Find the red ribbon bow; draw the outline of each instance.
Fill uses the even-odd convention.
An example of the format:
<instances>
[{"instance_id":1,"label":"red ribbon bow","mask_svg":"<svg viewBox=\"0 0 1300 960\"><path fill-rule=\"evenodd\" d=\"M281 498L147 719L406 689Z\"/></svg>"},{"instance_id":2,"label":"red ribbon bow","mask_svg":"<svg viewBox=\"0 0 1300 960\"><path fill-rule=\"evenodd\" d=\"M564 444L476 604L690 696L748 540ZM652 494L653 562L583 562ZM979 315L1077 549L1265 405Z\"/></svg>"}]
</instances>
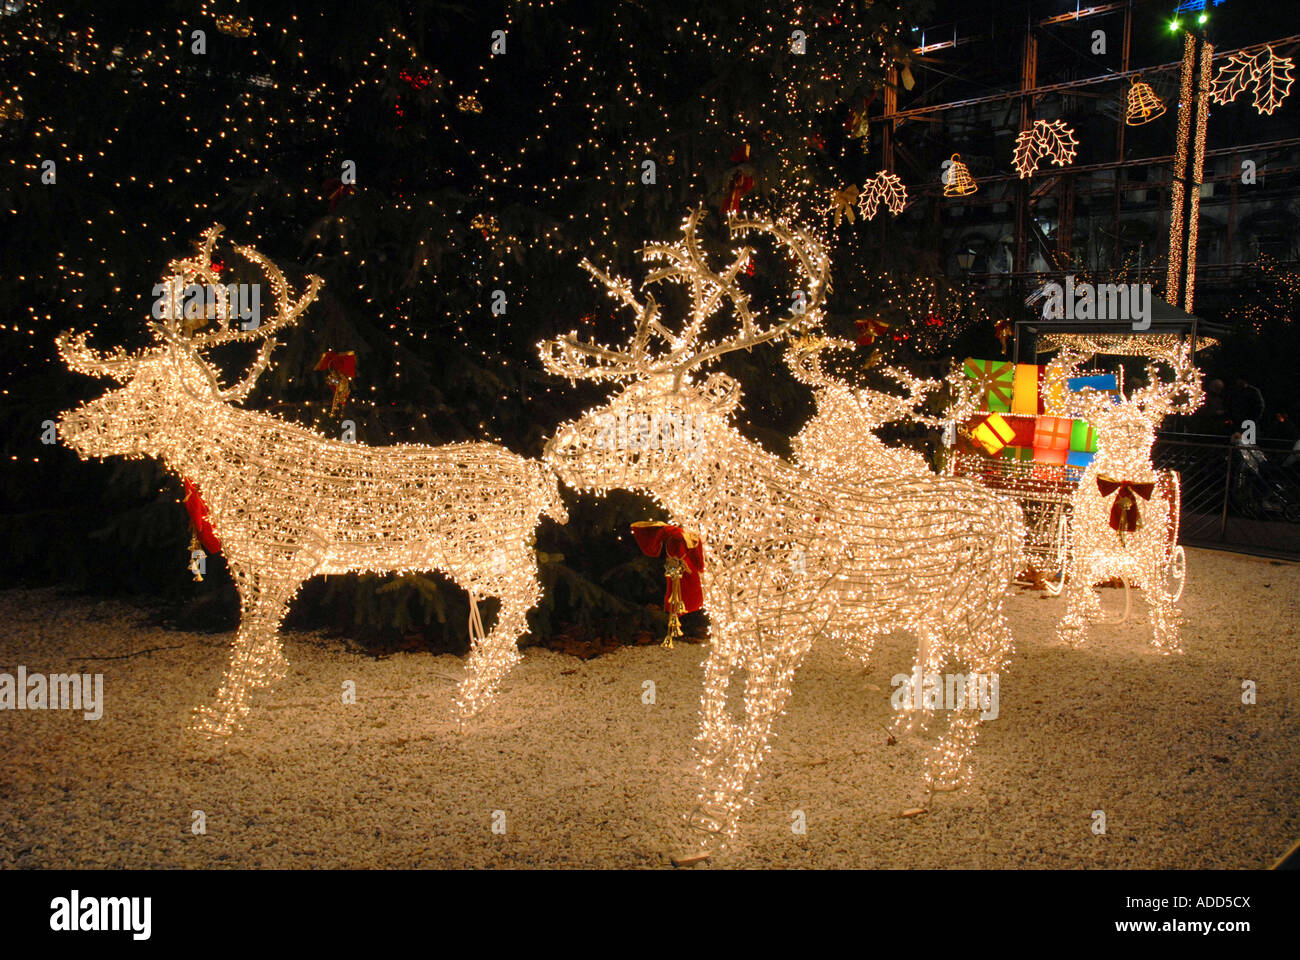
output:
<instances>
[{"instance_id":1,"label":"red ribbon bow","mask_svg":"<svg viewBox=\"0 0 1300 960\"><path fill-rule=\"evenodd\" d=\"M663 552L667 558L664 608L669 614L669 631L663 645L671 647L673 637L681 635L679 614L702 609L703 595L700 574L704 565L704 542L695 532L657 521L640 521L631 525L633 535L643 553L648 556L657 557Z\"/></svg>"},{"instance_id":2,"label":"red ribbon bow","mask_svg":"<svg viewBox=\"0 0 1300 960\"><path fill-rule=\"evenodd\" d=\"M1118 491L1109 516L1109 526L1120 533L1137 531L1140 524L1139 508L1136 496L1149 501L1154 489L1154 482L1135 483L1097 476L1098 489L1105 498Z\"/></svg>"},{"instance_id":3,"label":"red ribbon bow","mask_svg":"<svg viewBox=\"0 0 1300 960\"><path fill-rule=\"evenodd\" d=\"M883 335L891 327L888 322L875 318L864 318L853 321L858 329L857 345L866 346L871 345L877 337Z\"/></svg>"}]
</instances>

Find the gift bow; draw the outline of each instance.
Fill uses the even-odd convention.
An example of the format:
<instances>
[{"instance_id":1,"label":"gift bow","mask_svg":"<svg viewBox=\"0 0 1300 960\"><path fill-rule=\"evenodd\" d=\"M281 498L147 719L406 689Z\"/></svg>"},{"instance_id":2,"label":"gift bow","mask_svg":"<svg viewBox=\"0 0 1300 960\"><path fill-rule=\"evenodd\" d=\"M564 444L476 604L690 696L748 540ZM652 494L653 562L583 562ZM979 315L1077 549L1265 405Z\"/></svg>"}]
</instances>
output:
<instances>
[{"instance_id":1,"label":"gift bow","mask_svg":"<svg viewBox=\"0 0 1300 960\"><path fill-rule=\"evenodd\" d=\"M658 521L641 521L631 524L632 532L642 552L648 556L657 557L662 552L666 557L665 575L667 580L664 607L669 614L669 630L663 645L672 648L674 638L682 636L679 615L701 609L704 604L700 574L704 564L703 541L696 532Z\"/></svg>"},{"instance_id":2,"label":"gift bow","mask_svg":"<svg viewBox=\"0 0 1300 960\"><path fill-rule=\"evenodd\" d=\"M1105 498L1118 491L1110 511L1109 526L1120 533L1136 531L1140 525L1139 509L1136 496L1149 501L1154 489L1154 482L1136 482L1116 480L1108 477L1097 476L1098 489Z\"/></svg>"},{"instance_id":3,"label":"gift bow","mask_svg":"<svg viewBox=\"0 0 1300 960\"><path fill-rule=\"evenodd\" d=\"M891 324L878 318L864 318L853 321L858 330L857 345L868 346L874 343L875 339L888 331Z\"/></svg>"}]
</instances>

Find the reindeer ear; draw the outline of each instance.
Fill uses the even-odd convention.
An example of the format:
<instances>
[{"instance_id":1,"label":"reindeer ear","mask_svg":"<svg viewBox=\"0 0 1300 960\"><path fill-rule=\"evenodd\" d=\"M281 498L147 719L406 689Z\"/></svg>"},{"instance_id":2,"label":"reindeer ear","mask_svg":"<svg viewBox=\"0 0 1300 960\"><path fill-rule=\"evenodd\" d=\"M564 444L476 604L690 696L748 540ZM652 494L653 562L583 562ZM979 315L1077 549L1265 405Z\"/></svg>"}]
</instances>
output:
<instances>
[{"instance_id":1,"label":"reindeer ear","mask_svg":"<svg viewBox=\"0 0 1300 960\"><path fill-rule=\"evenodd\" d=\"M741 389L739 382L725 373L715 372L708 377L703 386L703 393L706 400L718 410L724 417L730 415L739 404Z\"/></svg>"}]
</instances>

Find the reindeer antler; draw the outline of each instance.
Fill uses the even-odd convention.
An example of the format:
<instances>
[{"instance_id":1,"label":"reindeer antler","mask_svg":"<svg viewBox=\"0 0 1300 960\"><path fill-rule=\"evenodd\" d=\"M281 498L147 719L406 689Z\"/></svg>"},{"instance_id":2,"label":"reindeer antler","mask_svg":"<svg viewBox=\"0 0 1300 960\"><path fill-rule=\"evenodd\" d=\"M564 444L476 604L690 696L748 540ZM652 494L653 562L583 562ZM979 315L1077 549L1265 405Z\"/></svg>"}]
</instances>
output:
<instances>
[{"instance_id":1,"label":"reindeer antler","mask_svg":"<svg viewBox=\"0 0 1300 960\"><path fill-rule=\"evenodd\" d=\"M881 371L907 390L907 395L902 397L874 389L856 386L825 371L820 353L827 349L856 349L856 342L837 338L814 337L792 341L786 352L786 360L796 379L815 388L840 387L851 391L854 400L870 422L882 424L901 419L906 419L934 427L943 425L940 419L921 413L917 409L940 384L938 380L915 377L908 371L895 367L882 367Z\"/></svg>"},{"instance_id":2,"label":"reindeer antler","mask_svg":"<svg viewBox=\"0 0 1300 960\"><path fill-rule=\"evenodd\" d=\"M1151 411L1153 418L1161 419L1168 414L1189 414L1198 410L1204 399L1201 373L1192 360L1190 344L1180 343L1174 345L1165 353L1157 354L1147 366L1147 385L1133 391L1129 401ZM1174 375L1173 383L1166 383L1161 380L1158 363L1168 364Z\"/></svg>"},{"instance_id":3,"label":"reindeer antler","mask_svg":"<svg viewBox=\"0 0 1300 960\"><path fill-rule=\"evenodd\" d=\"M733 236L764 231L794 255L797 271L807 288L804 310L785 318L765 323L751 308L749 295L740 288L736 280L754 252L748 247L737 248L733 262L719 274L711 268L695 234L704 209L697 209L683 221L683 238L673 243L651 242L641 249L645 262L666 264L650 271L642 287L671 279L688 285L691 301L691 316L679 334L661 324L658 302L648 293L644 304L636 299L629 279L611 276L584 259L581 266L605 285L609 295L637 311L635 330L627 348L622 349L579 340L575 332L539 345L545 369L571 379L608 380L672 374L676 389L685 373L727 352L745 349L780 338L793 329L811 328L820 321L822 304L829 287L829 259L823 245L804 230L776 221L732 219L728 222ZM699 342L709 318L719 310L724 299L730 301L739 323L736 334L703 346ZM651 337L666 341L667 350L651 355Z\"/></svg>"},{"instance_id":4,"label":"reindeer antler","mask_svg":"<svg viewBox=\"0 0 1300 960\"><path fill-rule=\"evenodd\" d=\"M234 245L235 251L260 269L270 282L272 300L277 310L272 317L247 330L223 326L230 317L229 293L212 263L212 251L224 227L215 223L202 234L195 257L173 259L169 264L169 295L164 304L164 317L154 328L164 341L179 348L197 360L218 399L225 401L244 399L269 363L271 353L277 345L274 335L281 329L294 323L316 298L323 281L318 275L308 275L307 285L295 301L291 296L288 284L279 268L265 256L250 246ZM262 339L263 345L245 377L232 387L222 388L212 368L198 356L199 352L220 344ZM214 289L216 296L213 318L223 323L222 328L207 333L187 332L181 328L180 301L186 287L199 282Z\"/></svg>"}]
</instances>

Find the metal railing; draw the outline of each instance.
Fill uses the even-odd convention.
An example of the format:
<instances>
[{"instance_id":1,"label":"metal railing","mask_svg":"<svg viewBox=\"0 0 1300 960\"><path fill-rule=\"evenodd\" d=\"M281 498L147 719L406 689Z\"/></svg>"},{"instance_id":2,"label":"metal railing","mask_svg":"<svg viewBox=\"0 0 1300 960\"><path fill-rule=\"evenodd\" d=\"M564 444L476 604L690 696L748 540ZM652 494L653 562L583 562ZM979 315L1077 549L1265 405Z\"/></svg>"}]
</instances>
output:
<instances>
[{"instance_id":1,"label":"metal railing","mask_svg":"<svg viewBox=\"0 0 1300 960\"><path fill-rule=\"evenodd\" d=\"M1245 447L1223 438L1184 434L1160 434L1153 449L1153 461L1156 468L1177 470L1181 475L1181 517L1180 540L1183 544L1300 560L1300 451L1282 442L1265 442Z\"/></svg>"}]
</instances>

